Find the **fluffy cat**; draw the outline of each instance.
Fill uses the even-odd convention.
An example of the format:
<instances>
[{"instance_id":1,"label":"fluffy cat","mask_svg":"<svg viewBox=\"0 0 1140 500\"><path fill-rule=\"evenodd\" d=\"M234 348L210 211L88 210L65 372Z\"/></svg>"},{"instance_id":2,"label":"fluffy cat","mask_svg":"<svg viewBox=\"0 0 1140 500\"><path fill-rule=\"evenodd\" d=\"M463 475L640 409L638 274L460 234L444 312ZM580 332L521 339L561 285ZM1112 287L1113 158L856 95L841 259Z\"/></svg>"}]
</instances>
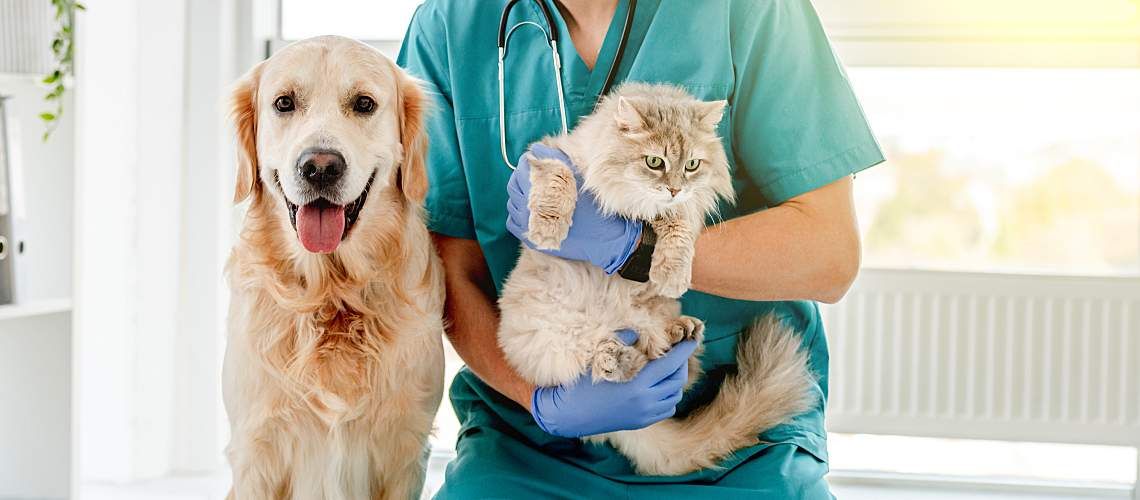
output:
<instances>
[{"instance_id":1,"label":"fluffy cat","mask_svg":"<svg viewBox=\"0 0 1140 500\"><path fill-rule=\"evenodd\" d=\"M695 240L720 199L733 201L734 193L725 152L716 130L725 109L726 101L702 102L674 86L631 83L620 86L569 134L545 139L543 144L565 151L579 171L582 184L562 161L530 157L532 189L528 203L531 213L527 237L539 248L558 248L568 231L579 189L591 190L603 212L650 223L658 235L647 284L609 275L587 263L565 260L523 247L519 262L505 283L499 303L502 317L498 340L510 364L528 381L545 387L572 382L588 369L595 380L627 381L650 360L661 356L678 342L691 337L701 341L704 325L700 319L682 315L677 298L689 288ZM607 441L629 458L641 475L677 475L713 466L737 449L758 443L757 435L812 407L812 380L797 335L771 316L756 322L738 343L738 372L726 378L715 400L684 417L668 419L642 429L602 434L586 439ZM614 331L629 327L640 333L636 344L627 347L615 337ZM698 350L689 361L689 386L701 376Z\"/></svg>"}]
</instances>

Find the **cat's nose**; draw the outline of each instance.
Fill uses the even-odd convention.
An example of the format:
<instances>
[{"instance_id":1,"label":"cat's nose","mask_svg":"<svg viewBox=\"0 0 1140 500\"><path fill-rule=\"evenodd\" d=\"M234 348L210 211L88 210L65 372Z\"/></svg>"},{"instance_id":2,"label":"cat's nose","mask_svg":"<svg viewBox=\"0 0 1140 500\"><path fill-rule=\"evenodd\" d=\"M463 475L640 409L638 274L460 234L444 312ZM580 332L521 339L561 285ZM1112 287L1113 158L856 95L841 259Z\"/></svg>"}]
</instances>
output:
<instances>
[{"instance_id":1,"label":"cat's nose","mask_svg":"<svg viewBox=\"0 0 1140 500\"><path fill-rule=\"evenodd\" d=\"M676 197L677 195L681 190L680 188L671 187L667 187L668 191L671 193L672 197Z\"/></svg>"}]
</instances>

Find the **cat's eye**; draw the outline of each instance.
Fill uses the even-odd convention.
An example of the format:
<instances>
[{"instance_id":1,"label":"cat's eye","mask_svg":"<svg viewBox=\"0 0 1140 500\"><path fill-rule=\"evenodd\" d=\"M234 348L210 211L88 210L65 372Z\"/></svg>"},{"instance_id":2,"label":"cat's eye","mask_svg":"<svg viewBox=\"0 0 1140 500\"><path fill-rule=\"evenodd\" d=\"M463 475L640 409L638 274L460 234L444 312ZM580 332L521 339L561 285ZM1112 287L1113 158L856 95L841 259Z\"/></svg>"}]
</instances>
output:
<instances>
[{"instance_id":1,"label":"cat's eye","mask_svg":"<svg viewBox=\"0 0 1140 500\"><path fill-rule=\"evenodd\" d=\"M664 161L661 157L653 156L645 156L645 162L648 168L652 170L664 170Z\"/></svg>"},{"instance_id":2,"label":"cat's eye","mask_svg":"<svg viewBox=\"0 0 1140 500\"><path fill-rule=\"evenodd\" d=\"M274 107L278 112L283 113L291 112L295 109L295 105L294 101L292 97L287 95L283 95L276 98L274 102Z\"/></svg>"},{"instance_id":3,"label":"cat's eye","mask_svg":"<svg viewBox=\"0 0 1140 500\"><path fill-rule=\"evenodd\" d=\"M694 172L700 167L701 163L701 159L692 159L688 161L688 162L685 168L686 172Z\"/></svg>"}]
</instances>

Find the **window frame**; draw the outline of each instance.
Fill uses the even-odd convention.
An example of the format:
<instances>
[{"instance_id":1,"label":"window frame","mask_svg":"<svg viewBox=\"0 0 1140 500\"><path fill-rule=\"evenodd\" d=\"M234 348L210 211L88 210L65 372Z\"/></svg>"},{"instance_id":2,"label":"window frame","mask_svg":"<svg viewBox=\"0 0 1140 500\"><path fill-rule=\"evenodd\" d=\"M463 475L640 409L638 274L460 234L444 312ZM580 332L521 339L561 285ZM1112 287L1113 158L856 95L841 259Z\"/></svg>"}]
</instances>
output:
<instances>
[{"instance_id":1,"label":"window frame","mask_svg":"<svg viewBox=\"0 0 1140 500\"><path fill-rule=\"evenodd\" d=\"M827 21L830 14L837 18L851 9L851 0L813 0L841 59L848 66L877 66L1060 68L1140 68L1140 8L1128 19L1087 20L1061 23L1045 19L1005 19L975 15L948 19L940 13L941 0L906 0L907 4L918 7L922 14L902 22L885 15L895 9L900 0L861 0L863 12L873 12L859 21Z\"/></svg>"}]
</instances>

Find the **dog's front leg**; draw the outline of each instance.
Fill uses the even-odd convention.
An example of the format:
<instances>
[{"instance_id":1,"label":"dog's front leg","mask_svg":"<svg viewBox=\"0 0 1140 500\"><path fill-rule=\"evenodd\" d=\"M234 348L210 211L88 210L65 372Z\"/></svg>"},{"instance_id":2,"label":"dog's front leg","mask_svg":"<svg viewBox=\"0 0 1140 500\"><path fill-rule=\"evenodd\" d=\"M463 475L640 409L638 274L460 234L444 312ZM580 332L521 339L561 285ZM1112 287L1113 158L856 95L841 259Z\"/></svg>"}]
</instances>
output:
<instances>
[{"instance_id":1,"label":"dog's front leg","mask_svg":"<svg viewBox=\"0 0 1140 500\"><path fill-rule=\"evenodd\" d=\"M424 412L417 415L392 415L382 419L374 425L381 429L406 429L398 434L374 433L372 445L372 463L375 481L372 487L371 500L406 500L419 498L425 479L428 442L431 430L432 420L430 413ZM420 406L407 406L412 409Z\"/></svg>"},{"instance_id":2,"label":"dog's front leg","mask_svg":"<svg viewBox=\"0 0 1140 500\"><path fill-rule=\"evenodd\" d=\"M288 477L288 465L285 458L288 451L284 450L274 431L268 428L263 428L253 431L236 433L227 449L232 472L232 487L226 499L231 500L289 500L292 495Z\"/></svg>"}]
</instances>

